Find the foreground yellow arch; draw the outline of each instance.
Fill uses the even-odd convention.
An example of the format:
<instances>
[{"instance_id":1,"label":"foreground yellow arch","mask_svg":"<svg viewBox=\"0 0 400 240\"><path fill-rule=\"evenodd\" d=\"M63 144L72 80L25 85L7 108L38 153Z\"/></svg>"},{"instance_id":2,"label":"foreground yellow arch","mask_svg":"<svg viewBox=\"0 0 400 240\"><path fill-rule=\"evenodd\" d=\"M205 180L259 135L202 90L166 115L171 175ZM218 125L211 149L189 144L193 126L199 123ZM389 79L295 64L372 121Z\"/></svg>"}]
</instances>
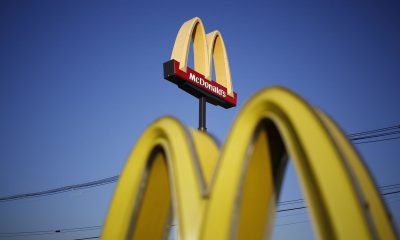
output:
<instances>
[{"instance_id":1,"label":"foreground yellow arch","mask_svg":"<svg viewBox=\"0 0 400 240\"><path fill-rule=\"evenodd\" d=\"M314 109L302 99L290 91L280 87L272 87L264 90L252 97L240 112L221 151L210 136L195 130L188 130L174 118L164 117L151 124L138 141L128 160L119 180L103 231L102 239L152 239L165 237L172 213L177 220L179 239L261 239L265 236L270 236L274 213L288 156L292 158L305 193L305 198L310 209L317 236L323 239L396 239L394 228L372 179L351 145L344 135L326 115Z\"/></svg>"},{"instance_id":2,"label":"foreground yellow arch","mask_svg":"<svg viewBox=\"0 0 400 240\"><path fill-rule=\"evenodd\" d=\"M189 131L176 119L169 117L164 117L154 122L141 136L129 158L120 177L113 201L111 205L104 229L102 239L150 239L163 236L165 232L164 227L168 224L170 207L173 203L180 230L180 236L184 239L192 239L199 235L208 193L207 187L213 163L217 158L218 151L215 142L207 135L196 130ZM151 206L143 210L142 206L154 199L162 202L153 202ZM163 191L170 188L171 193Z\"/></svg>"}]
</instances>

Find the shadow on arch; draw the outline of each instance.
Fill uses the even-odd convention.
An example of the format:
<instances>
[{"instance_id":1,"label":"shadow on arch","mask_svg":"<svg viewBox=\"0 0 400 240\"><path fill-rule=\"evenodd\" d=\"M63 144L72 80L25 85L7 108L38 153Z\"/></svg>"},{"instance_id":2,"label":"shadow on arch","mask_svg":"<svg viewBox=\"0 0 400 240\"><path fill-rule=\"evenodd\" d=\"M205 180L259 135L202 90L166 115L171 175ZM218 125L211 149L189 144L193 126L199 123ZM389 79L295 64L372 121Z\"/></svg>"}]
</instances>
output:
<instances>
[{"instance_id":1,"label":"shadow on arch","mask_svg":"<svg viewBox=\"0 0 400 240\"><path fill-rule=\"evenodd\" d=\"M178 235L179 239L262 239L270 237L274 219L275 209L288 156L292 159L300 180L318 237L324 239L396 239L396 233L373 180L352 146L341 131L324 113L315 109L291 91L280 87L273 87L262 90L251 98L242 109L236 119L223 146L220 151L211 136L196 130L188 130L174 118L164 117L151 124L142 135L135 146L120 177L108 214L102 236L103 239L156 239L165 238L173 215L177 223Z\"/></svg>"}]
</instances>

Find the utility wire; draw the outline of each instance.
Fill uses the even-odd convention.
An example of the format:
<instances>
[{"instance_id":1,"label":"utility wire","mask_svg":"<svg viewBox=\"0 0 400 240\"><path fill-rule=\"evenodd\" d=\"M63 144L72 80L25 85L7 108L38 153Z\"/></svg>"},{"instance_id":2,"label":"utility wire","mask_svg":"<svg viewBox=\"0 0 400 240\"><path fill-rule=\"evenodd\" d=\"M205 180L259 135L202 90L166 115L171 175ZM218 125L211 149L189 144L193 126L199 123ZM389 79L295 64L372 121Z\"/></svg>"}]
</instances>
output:
<instances>
[{"instance_id":1,"label":"utility wire","mask_svg":"<svg viewBox=\"0 0 400 240\"><path fill-rule=\"evenodd\" d=\"M0 198L0 202L4 202L9 201L22 199L29 198L45 196L57 194L66 192L71 191L78 190L95 187L104 185L117 182L119 177L118 175L116 176L110 177L94 181L79 184L71 185L66 186L48 190L36 192L21 194L14 195L2 197Z\"/></svg>"},{"instance_id":2,"label":"utility wire","mask_svg":"<svg viewBox=\"0 0 400 240\"><path fill-rule=\"evenodd\" d=\"M70 228L51 230L43 230L33 231L13 232L6 232L0 233L0 237L13 237L32 236L44 235L55 234L66 233L79 232L93 230L98 230L102 229L102 225L95 225L97 226L78 227L74 228Z\"/></svg>"},{"instance_id":3,"label":"utility wire","mask_svg":"<svg viewBox=\"0 0 400 240\"><path fill-rule=\"evenodd\" d=\"M287 205L300 203L304 202L304 199L296 199L292 200L282 201L277 204L281 205Z\"/></svg>"},{"instance_id":4,"label":"utility wire","mask_svg":"<svg viewBox=\"0 0 400 240\"><path fill-rule=\"evenodd\" d=\"M89 237L83 238L73 239L76 240L82 240L93 239L100 238L100 236L96 236L98 237Z\"/></svg>"},{"instance_id":5,"label":"utility wire","mask_svg":"<svg viewBox=\"0 0 400 240\"><path fill-rule=\"evenodd\" d=\"M0 198L0 202L4 202L23 199L37 197L52 195L66 192L71 191L80 190L114 183L118 181L119 175L114 176L98 180L79 184L69 185L62 187L47 190L43 191L19 194L1 197ZM395 136L395 137L373 140L357 142L357 141L367 139L374 139L387 136L399 134L400 125L395 125L393 126L360 132L347 135L350 140L354 141L354 144L360 144L373 142L377 142L391 140L400 138L400 136ZM284 205L286 203L281 203Z\"/></svg>"},{"instance_id":6,"label":"utility wire","mask_svg":"<svg viewBox=\"0 0 400 240\"><path fill-rule=\"evenodd\" d=\"M400 186L400 184L389 184L391 185L386 185L379 188L384 189L387 190L385 189L399 188Z\"/></svg>"},{"instance_id":7,"label":"utility wire","mask_svg":"<svg viewBox=\"0 0 400 240\"><path fill-rule=\"evenodd\" d=\"M278 212L283 212L297 210L308 208L306 206L302 206L302 207L291 208L287 209L282 209L275 211Z\"/></svg>"},{"instance_id":8,"label":"utility wire","mask_svg":"<svg viewBox=\"0 0 400 240\"><path fill-rule=\"evenodd\" d=\"M281 227L289 225L299 224L301 223L305 223L310 222L307 220L305 221L294 222L290 223L282 224L275 225L275 227ZM384 196L393 194L398 193L400 193L400 191L395 191L391 192L380 194ZM400 184L391 184L393 185L389 185L381 187L382 188L389 188L394 187L392 186L398 187ZM304 209L308 207L298 207L300 208L284 209L284 210L288 211L295 210ZM281 216L281 217L285 217L302 214L306 214L308 212L303 212L305 213L300 213L288 215ZM398 200L400 200L400 199L395 199L395 201ZM280 212L279 210L276 212Z\"/></svg>"},{"instance_id":9,"label":"utility wire","mask_svg":"<svg viewBox=\"0 0 400 240\"><path fill-rule=\"evenodd\" d=\"M400 139L400 136L396 137L386 138L383 139L375 140L366 141L356 142L353 144L361 144L370 143L379 142L391 140L398 139Z\"/></svg>"},{"instance_id":10,"label":"utility wire","mask_svg":"<svg viewBox=\"0 0 400 240\"><path fill-rule=\"evenodd\" d=\"M10 232L0 233L0 238L3 237L12 237L29 236L44 235L51 234L64 233L77 232L93 230L98 230L102 228L104 226L98 225L94 226L80 227L72 228L68 228L56 230L42 230L36 231L14 232ZM300 206L302 207L289 208L277 210L276 212L285 212L299 210L308 208L305 206ZM394 191L380 194L383 196L399 193L400 193L400 190L396 191ZM380 188L400 187L400 184L390 184L392 185L387 185ZM300 200L304 202L304 199L293 199L295 200L282 201L285 202L293 202L298 203L299 201ZM74 239L76 240L91 239L98 238L100 237L90 237L92 238L88 238ZM278 226L281 226L294 224L296 223L292 223L288 224L282 224ZM290 215L285 215L288 216L292 216Z\"/></svg>"},{"instance_id":11,"label":"utility wire","mask_svg":"<svg viewBox=\"0 0 400 240\"><path fill-rule=\"evenodd\" d=\"M57 194L66 192L71 191L78 190L95 187L104 185L117 182L119 177L119 175L118 175L111 177L107 178L80 184L70 185L58 188L43 191L21 194L14 195L2 197L0 198L0 202L4 202L22 199L29 198L38 197ZM285 205L298 202L298 201L302 201L302 199L293 199L295 200L283 201L278 204L280 204Z\"/></svg>"},{"instance_id":12,"label":"utility wire","mask_svg":"<svg viewBox=\"0 0 400 240\"><path fill-rule=\"evenodd\" d=\"M381 137L386 136L398 134L400 134L400 131L392 131L390 132L382 133L378 134L364 135L366 136L355 137L349 138L353 141L361 140L365 139Z\"/></svg>"},{"instance_id":13,"label":"utility wire","mask_svg":"<svg viewBox=\"0 0 400 240\"><path fill-rule=\"evenodd\" d=\"M399 139L400 137L400 124L392 126L378 129L377 129L360 132L356 133L348 134L347 137L356 144L360 144L385 141ZM361 141L363 140L368 140L366 141Z\"/></svg>"},{"instance_id":14,"label":"utility wire","mask_svg":"<svg viewBox=\"0 0 400 240\"><path fill-rule=\"evenodd\" d=\"M283 209L278 210L275 212L283 212L297 210L304 209L308 208L305 206L300 206L302 207L298 207ZM400 190L396 191L394 191L385 193L381 193L381 196L385 196L395 194L400 193ZM305 202L305 200L303 199L295 199L297 200L301 200L303 201L301 202L302 201L297 202L296 202L293 204L300 203ZM387 187L389 186L384 186L381 188ZM399 185L397 184L392 184L395 185ZM280 205L279 201L278 204L279 205Z\"/></svg>"},{"instance_id":15,"label":"utility wire","mask_svg":"<svg viewBox=\"0 0 400 240\"><path fill-rule=\"evenodd\" d=\"M292 216L307 214L307 210L306 212L301 212L290 214L282 215L278 215L277 218L294 217Z\"/></svg>"},{"instance_id":16,"label":"utility wire","mask_svg":"<svg viewBox=\"0 0 400 240\"><path fill-rule=\"evenodd\" d=\"M89 188L101 186L117 182L119 177L118 175L111 177L79 184L70 185L53 189L42 191L8 196L0 198L0 202L3 202L36 197L45 196ZM400 136L396 136L388 138L381 138L383 137L400 134L400 132L396 129L400 129L400 125L395 125L395 126L372 130L346 135L351 141L355 141L355 144L359 144L391 140L400 138ZM82 227L53 230L49 230L18 232L0 233L0 237L9 237L32 236L52 234L78 232L82 231L97 230L101 229L103 226L98 225L96 226ZM400 184L393 184L380 187L382 191L389 190L394 190L394 191L380 194L383 196L400 193L400 190L396 190L400 187ZM304 199L294 199L285 201L278 202L279 206L304 203ZM285 212L297 210L306 209L305 205L300 207L289 208L277 210L277 212ZM99 236L93 237L79 238L74 240L82 240L100 238ZM293 222L295 223L282 224L277 226L282 226L296 224L305 222ZM381 139L357 142L357 141L367 139L375 139L379 138Z\"/></svg>"},{"instance_id":17,"label":"utility wire","mask_svg":"<svg viewBox=\"0 0 400 240\"><path fill-rule=\"evenodd\" d=\"M298 198L300 199L296 199L283 201L278 202L278 204L279 206L295 204L299 204L304 202L305 200L302 198ZM378 187L381 191L385 191L389 190L396 189L400 188L400 184L389 184L391 185L387 185L379 187ZM391 192L387 193L382 193L383 196L392 194L400 192L400 191L396 191L392 193Z\"/></svg>"},{"instance_id":18,"label":"utility wire","mask_svg":"<svg viewBox=\"0 0 400 240\"><path fill-rule=\"evenodd\" d=\"M275 227L281 227L284 226L297 224L310 222L307 220L306 221L292 222L293 223L279 224L275 225Z\"/></svg>"},{"instance_id":19,"label":"utility wire","mask_svg":"<svg viewBox=\"0 0 400 240\"><path fill-rule=\"evenodd\" d=\"M400 193L400 191L392 191L394 192L390 192L382 194L383 195L389 195L393 194Z\"/></svg>"},{"instance_id":20,"label":"utility wire","mask_svg":"<svg viewBox=\"0 0 400 240\"><path fill-rule=\"evenodd\" d=\"M355 133L350 134L346 135L351 138L352 137L354 137L362 135L370 134L386 131L392 130L396 130L400 129L400 125L393 125L395 126L388 127L372 130Z\"/></svg>"}]
</instances>

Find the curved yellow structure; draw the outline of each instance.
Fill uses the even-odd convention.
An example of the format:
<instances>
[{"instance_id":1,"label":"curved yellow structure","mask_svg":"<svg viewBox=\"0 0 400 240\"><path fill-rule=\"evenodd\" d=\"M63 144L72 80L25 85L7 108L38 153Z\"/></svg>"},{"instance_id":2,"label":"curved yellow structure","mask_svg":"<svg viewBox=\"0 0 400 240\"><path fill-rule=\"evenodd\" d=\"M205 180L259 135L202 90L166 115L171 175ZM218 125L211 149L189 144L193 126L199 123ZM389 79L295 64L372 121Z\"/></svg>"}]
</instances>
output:
<instances>
[{"instance_id":1,"label":"curved yellow structure","mask_svg":"<svg viewBox=\"0 0 400 240\"><path fill-rule=\"evenodd\" d=\"M166 228L171 219L171 206L176 209L174 213L180 227L180 236L184 239L193 239L199 236L204 214L208 192L207 188L218 152L216 145L212 139L204 133L195 130L189 131L175 119L170 117L165 117L156 121L146 130L137 143L121 175L107 219L102 238L107 239L158 239L166 234Z\"/></svg>"},{"instance_id":2,"label":"curved yellow structure","mask_svg":"<svg viewBox=\"0 0 400 240\"><path fill-rule=\"evenodd\" d=\"M198 72L204 75L205 78L210 81L212 72L212 58L214 58L214 63L216 76L216 81L223 86L227 88L227 94L233 97L233 90L228 59L224 42L222 36L218 31L214 31L206 35L201 19L197 17L195 17L182 25L177 35L171 57L173 59L180 63L180 69L186 73L190 44L193 40L194 62L194 69Z\"/></svg>"},{"instance_id":3,"label":"curved yellow structure","mask_svg":"<svg viewBox=\"0 0 400 240\"><path fill-rule=\"evenodd\" d=\"M150 125L139 139L128 160L119 180L104 227L102 239L159 239L166 236L173 215L176 220L179 239L263 239L270 236L277 201L286 164L289 156L294 162L316 230L316 235L321 239L396 239L396 233L383 203L370 175L346 137L326 115L312 107L302 99L289 90L279 87L273 87L261 91L251 98L238 115L223 147L219 150L211 136L196 130L188 130L174 118L168 117L161 118Z\"/></svg>"}]
</instances>

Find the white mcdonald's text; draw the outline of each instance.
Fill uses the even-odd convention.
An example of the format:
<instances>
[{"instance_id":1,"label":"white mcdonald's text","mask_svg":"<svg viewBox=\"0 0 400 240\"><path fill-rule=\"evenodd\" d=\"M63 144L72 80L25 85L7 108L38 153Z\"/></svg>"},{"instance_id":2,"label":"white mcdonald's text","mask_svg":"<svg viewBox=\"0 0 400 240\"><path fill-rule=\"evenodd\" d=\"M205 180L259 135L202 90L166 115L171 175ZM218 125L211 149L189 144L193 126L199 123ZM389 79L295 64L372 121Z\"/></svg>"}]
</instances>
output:
<instances>
[{"instance_id":1,"label":"white mcdonald's text","mask_svg":"<svg viewBox=\"0 0 400 240\"><path fill-rule=\"evenodd\" d=\"M216 86L211 85L208 80L204 80L203 78L195 76L194 74L190 72L189 77L189 79L196 83L201 85L215 93L223 97L226 97L226 92L222 89L221 89Z\"/></svg>"}]
</instances>

